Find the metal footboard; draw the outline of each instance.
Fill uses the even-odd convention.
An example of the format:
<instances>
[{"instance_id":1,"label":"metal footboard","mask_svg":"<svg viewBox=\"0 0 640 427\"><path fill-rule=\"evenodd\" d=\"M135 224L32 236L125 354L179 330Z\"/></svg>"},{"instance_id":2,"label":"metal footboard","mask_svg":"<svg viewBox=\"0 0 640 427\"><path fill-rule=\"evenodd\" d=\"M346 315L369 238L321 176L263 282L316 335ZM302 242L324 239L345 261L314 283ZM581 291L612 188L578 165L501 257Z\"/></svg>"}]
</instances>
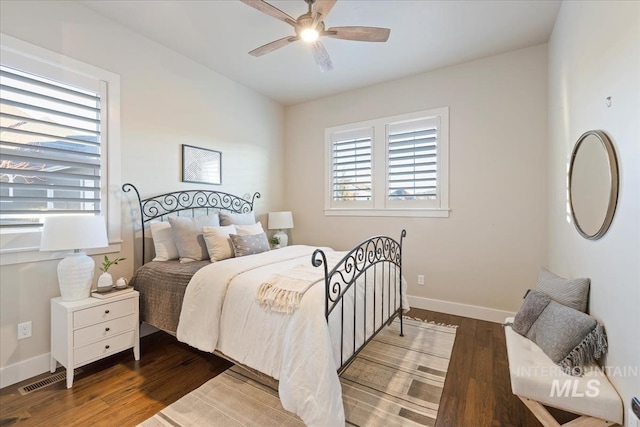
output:
<instances>
[{"instance_id":1,"label":"metal footboard","mask_svg":"<svg viewBox=\"0 0 640 427\"><path fill-rule=\"evenodd\" d=\"M351 250L329 271L325 253L319 249L314 252L311 260L314 267L324 267L325 297L325 315L327 322L336 321L340 323L340 365L338 372L344 371L355 357L378 332L392 321L396 316L400 316L400 335L403 336L402 310L402 245L407 230L402 230L399 242L389 236L376 236L366 239ZM360 330L363 334L357 339ZM350 333L345 334L346 327Z\"/></svg>"}]
</instances>

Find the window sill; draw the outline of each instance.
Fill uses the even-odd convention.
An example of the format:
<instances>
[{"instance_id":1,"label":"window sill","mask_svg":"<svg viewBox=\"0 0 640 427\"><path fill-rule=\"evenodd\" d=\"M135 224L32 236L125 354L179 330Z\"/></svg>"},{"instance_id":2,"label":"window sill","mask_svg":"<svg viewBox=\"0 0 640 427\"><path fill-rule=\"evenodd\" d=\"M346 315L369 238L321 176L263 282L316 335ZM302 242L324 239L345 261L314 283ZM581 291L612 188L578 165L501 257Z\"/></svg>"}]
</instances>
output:
<instances>
[{"instance_id":1,"label":"window sill","mask_svg":"<svg viewBox=\"0 0 640 427\"><path fill-rule=\"evenodd\" d=\"M5 249L0 251L0 266L27 263L57 259L62 259L68 255L71 251L67 251L43 252L39 251L37 247L30 247L32 248L10 249ZM115 242L104 248L89 249L85 251L89 256L106 254L111 253L117 253L121 251L121 242Z\"/></svg>"},{"instance_id":2,"label":"window sill","mask_svg":"<svg viewBox=\"0 0 640 427\"><path fill-rule=\"evenodd\" d=\"M407 217L440 218L448 218L450 213L450 209L325 209L324 212L325 216L344 216L367 217Z\"/></svg>"}]
</instances>

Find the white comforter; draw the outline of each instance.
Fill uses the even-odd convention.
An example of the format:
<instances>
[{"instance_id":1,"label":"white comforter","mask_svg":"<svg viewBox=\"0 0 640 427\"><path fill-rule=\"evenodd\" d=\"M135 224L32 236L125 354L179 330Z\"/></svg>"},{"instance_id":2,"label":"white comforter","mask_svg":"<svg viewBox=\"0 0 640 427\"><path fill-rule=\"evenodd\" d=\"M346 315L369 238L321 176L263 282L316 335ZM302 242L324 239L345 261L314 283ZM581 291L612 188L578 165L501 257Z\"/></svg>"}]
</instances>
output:
<instances>
[{"instance_id":1,"label":"white comforter","mask_svg":"<svg viewBox=\"0 0 640 427\"><path fill-rule=\"evenodd\" d=\"M329 328L324 316L325 293L323 279L312 286L303 296L299 309L291 314L276 312L260 306L256 298L258 286L274 274L301 264L309 264L315 247L305 246L291 246L274 251L217 262L203 268L194 275L186 290L177 331L177 339L201 350L210 352L217 350L241 363L279 380L279 395L284 408L299 415L308 426L340 426L345 424L340 382L336 372L340 362L340 326L336 316L332 316ZM364 331L356 330L356 346L364 340ZM372 306L367 317L371 320L374 310ZM378 320L381 316L381 308L375 310ZM405 296L402 307L409 307ZM342 353L349 354L350 349L344 348ZM332 252L330 248L322 248L327 252ZM366 301L372 305L370 295ZM369 334L374 326L367 327ZM345 303L345 307L350 307L352 303ZM362 324L362 318L357 323Z\"/></svg>"}]
</instances>

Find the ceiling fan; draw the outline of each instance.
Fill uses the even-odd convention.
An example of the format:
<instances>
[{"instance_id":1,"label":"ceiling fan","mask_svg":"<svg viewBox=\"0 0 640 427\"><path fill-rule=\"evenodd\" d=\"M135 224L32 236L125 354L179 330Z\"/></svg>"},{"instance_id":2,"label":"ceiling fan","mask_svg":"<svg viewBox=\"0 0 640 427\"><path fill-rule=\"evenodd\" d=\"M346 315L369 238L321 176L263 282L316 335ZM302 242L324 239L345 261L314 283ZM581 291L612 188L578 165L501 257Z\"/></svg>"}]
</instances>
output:
<instances>
[{"instance_id":1,"label":"ceiling fan","mask_svg":"<svg viewBox=\"0 0 640 427\"><path fill-rule=\"evenodd\" d=\"M386 28L356 26L334 27L326 29L324 20L336 3L336 0L304 0L308 5L308 12L295 19L289 15L263 0L240 0L244 3L260 11L292 26L295 30L295 35L287 37L268 43L253 50L248 53L257 57L273 51L301 39L311 44L313 54L315 61L323 72L332 70L333 66L327 50L318 39L325 36L340 39L356 41L377 42L386 42L390 34L390 29Z\"/></svg>"}]
</instances>

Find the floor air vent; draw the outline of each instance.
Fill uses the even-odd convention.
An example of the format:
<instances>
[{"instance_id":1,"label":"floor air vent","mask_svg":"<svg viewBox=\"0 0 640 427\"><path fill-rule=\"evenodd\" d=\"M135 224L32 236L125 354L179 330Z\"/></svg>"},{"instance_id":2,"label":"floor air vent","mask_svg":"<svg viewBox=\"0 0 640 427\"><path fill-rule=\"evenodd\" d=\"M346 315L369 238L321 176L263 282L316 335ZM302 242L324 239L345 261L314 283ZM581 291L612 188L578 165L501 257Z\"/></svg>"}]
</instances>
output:
<instances>
[{"instance_id":1,"label":"floor air vent","mask_svg":"<svg viewBox=\"0 0 640 427\"><path fill-rule=\"evenodd\" d=\"M27 385L17 388L21 395L25 395L48 386L55 383L66 380L66 370L63 370L62 372L52 375L43 379ZM81 369L74 369L74 377L83 371Z\"/></svg>"}]
</instances>

